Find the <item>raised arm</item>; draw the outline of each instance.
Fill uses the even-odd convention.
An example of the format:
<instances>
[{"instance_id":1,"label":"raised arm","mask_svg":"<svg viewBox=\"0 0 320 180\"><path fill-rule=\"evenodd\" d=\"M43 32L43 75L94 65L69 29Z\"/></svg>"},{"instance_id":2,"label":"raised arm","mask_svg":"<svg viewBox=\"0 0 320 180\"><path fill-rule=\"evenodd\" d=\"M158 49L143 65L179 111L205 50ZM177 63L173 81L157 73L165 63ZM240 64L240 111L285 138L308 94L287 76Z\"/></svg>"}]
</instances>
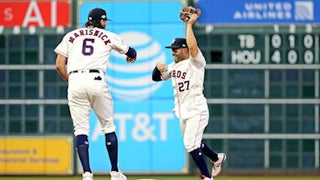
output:
<instances>
[{"instance_id":1,"label":"raised arm","mask_svg":"<svg viewBox=\"0 0 320 180\"><path fill-rule=\"evenodd\" d=\"M186 22L186 39L189 50L192 58L195 58L198 54L198 47L196 38L193 31L193 25L199 17L198 14L194 13L193 14L189 14L189 18L190 17Z\"/></svg>"}]
</instances>

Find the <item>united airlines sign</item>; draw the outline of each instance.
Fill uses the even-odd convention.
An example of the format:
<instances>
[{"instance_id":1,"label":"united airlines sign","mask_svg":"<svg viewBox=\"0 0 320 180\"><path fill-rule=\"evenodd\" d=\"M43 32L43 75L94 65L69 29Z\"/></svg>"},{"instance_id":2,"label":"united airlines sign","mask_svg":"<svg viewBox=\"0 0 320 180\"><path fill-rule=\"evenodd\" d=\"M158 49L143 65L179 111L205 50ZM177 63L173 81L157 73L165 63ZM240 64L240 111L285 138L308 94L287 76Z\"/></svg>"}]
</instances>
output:
<instances>
[{"instance_id":1,"label":"united airlines sign","mask_svg":"<svg viewBox=\"0 0 320 180\"><path fill-rule=\"evenodd\" d=\"M202 16L200 17L198 22L202 24L273 24L277 23L281 24L304 23L320 23L320 1L316 0L263 0L265 1L257 0L230 0L226 1L216 0L198 0L197 5L202 11Z\"/></svg>"}]
</instances>

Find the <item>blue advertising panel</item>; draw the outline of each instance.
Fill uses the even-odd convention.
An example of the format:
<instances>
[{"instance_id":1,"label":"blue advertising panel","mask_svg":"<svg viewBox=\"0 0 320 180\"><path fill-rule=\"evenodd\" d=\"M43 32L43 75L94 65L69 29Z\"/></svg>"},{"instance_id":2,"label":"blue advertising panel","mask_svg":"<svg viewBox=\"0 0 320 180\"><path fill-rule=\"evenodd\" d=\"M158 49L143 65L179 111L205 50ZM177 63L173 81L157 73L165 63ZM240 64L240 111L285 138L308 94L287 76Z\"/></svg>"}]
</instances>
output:
<instances>
[{"instance_id":1,"label":"blue advertising panel","mask_svg":"<svg viewBox=\"0 0 320 180\"><path fill-rule=\"evenodd\" d=\"M79 26L83 26L87 19L88 12L93 8L98 7L106 9L108 18L112 20L107 22L107 30L114 32L120 35L128 44L136 49L138 53L138 58L136 62L132 64L127 64L125 60L125 56L114 52L111 54L109 64L107 68L107 81L114 101L115 111L115 121L117 128L116 132L118 137L119 147L119 168L125 172L182 172L186 171L186 154L184 149L178 120L172 111L173 107L173 92L171 86L171 81L163 82L153 82L151 76L153 69L159 61L167 64L173 61L171 54L171 50L165 48L176 37L184 37L184 25L179 18L179 12L182 6L181 1L159 1L155 2L143 1L141 2L86 2L81 5L80 10L80 22ZM92 111L90 125L90 162L94 172L105 172L110 170L110 165L105 145L104 135L101 132L99 123L95 114Z\"/></svg>"},{"instance_id":2,"label":"blue advertising panel","mask_svg":"<svg viewBox=\"0 0 320 180\"><path fill-rule=\"evenodd\" d=\"M199 0L196 5L197 7L201 9L201 15L198 21L201 24L270 24L291 24L320 23L320 1L318 0L249 0Z\"/></svg>"}]
</instances>

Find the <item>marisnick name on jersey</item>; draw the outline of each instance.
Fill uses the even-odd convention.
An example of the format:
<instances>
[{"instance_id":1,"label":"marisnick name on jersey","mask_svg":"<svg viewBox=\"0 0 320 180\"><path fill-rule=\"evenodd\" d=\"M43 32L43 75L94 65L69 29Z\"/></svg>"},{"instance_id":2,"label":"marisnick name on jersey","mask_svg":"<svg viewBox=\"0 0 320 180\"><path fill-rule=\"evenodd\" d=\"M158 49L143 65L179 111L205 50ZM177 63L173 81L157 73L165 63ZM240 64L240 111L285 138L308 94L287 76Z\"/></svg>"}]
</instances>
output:
<instances>
[{"instance_id":1,"label":"marisnick name on jersey","mask_svg":"<svg viewBox=\"0 0 320 180\"><path fill-rule=\"evenodd\" d=\"M82 36L90 35L91 36L95 36L99 38L104 41L104 43L106 46L109 42L110 44L110 39L108 37L104 32L99 30L99 29L92 28L88 29L89 28L84 28L82 29L76 30L73 34L73 36L70 36L69 41L69 42L73 43L76 38Z\"/></svg>"}]
</instances>

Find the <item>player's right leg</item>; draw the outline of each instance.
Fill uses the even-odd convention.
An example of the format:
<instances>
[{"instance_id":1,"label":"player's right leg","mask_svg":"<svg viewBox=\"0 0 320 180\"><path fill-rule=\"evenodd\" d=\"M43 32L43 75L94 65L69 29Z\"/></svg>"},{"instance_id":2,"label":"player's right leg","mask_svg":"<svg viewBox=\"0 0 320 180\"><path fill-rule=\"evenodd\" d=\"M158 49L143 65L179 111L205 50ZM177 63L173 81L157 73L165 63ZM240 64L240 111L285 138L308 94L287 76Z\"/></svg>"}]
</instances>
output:
<instances>
[{"instance_id":1,"label":"player's right leg","mask_svg":"<svg viewBox=\"0 0 320 180\"><path fill-rule=\"evenodd\" d=\"M111 176L111 180L125 180L127 179L125 175L119 170L118 165L118 140L115 132L105 133L105 142L108 153L109 158L111 166L111 170L110 174Z\"/></svg>"},{"instance_id":2,"label":"player's right leg","mask_svg":"<svg viewBox=\"0 0 320 180\"><path fill-rule=\"evenodd\" d=\"M196 148L198 149L195 149L190 152L189 152L192 158L199 170L200 170L202 179L209 178L209 179L211 178L211 174L210 174L205 161L204 158L204 156L201 150L199 149L201 148Z\"/></svg>"},{"instance_id":3,"label":"player's right leg","mask_svg":"<svg viewBox=\"0 0 320 180\"><path fill-rule=\"evenodd\" d=\"M203 152L200 148L202 138L204 130L208 122L208 118L202 118L205 116L201 114L199 114L185 121L185 125L183 137L184 144L186 149L190 154L193 160L197 166L201 173L202 179L211 179L211 174L210 174L205 161Z\"/></svg>"},{"instance_id":4,"label":"player's right leg","mask_svg":"<svg viewBox=\"0 0 320 180\"><path fill-rule=\"evenodd\" d=\"M115 171L118 172L118 142L117 137L114 131L110 133L106 133L105 136L105 143L108 153L111 165L111 171Z\"/></svg>"},{"instance_id":5,"label":"player's right leg","mask_svg":"<svg viewBox=\"0 0 320 180\"><path fill-rule=\"evenodd\" d=\"M122 174L118 167L118 140L115 132L116 128L114 122L114 109L112 99L109 91L106 84L105 84L103 80L100 84L100 82L96 82L94 87L100 86L100 88L95 88L99 90L100 91L95 92L95 96L94 101L91 101L92 106L99 120L101 127L102 131L105 135L105 144L107 149L110 162L111 166L111 170L110 174L111 176L111 180L126 180L126 176Z\"/></svg>"}]
</instances>

